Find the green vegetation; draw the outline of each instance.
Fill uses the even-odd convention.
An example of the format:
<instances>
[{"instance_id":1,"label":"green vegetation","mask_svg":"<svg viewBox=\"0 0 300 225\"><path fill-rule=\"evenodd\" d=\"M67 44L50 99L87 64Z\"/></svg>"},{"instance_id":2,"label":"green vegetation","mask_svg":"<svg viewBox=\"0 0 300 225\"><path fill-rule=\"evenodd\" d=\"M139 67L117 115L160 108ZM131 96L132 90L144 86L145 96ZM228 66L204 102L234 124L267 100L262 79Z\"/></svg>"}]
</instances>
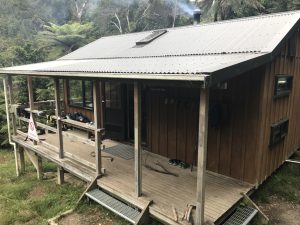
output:
<instances>
[{"instance_id":1,"label":"green vegetation","mask_svg":"<svg viewBox=\"0 0 300 225\"><path fill-rule=\"evenodd\" d=\"M256 202L263 203L270 203L270 202L274 196L282 200L290 202L297 204L300 204L300 168L299 164L286 163L285 165L281 167L278 171L267 180L254 195L253 197Z\"/></svg>"},{"instance_id":2,"label":"green vegetation","mask_svg":"<svg viewBox=\"0 0 300 225\"><path fill-rule=\"evenodd\" d=\"M36 175L36 171L30 162L26 160L26 172L20 177L16 177L15 172L15 164L13 154L13 152L8 150L0 150L0 225L25 224L29 224L46 225L48 220L59 214L75 207L78 200L85 188L83 181L75 184L66 183L62 185L57 185L55 176L51 175L41 181L37 180ZM97 214L97 220L103 225L121 224L125 225L129 224L118 216L107 210L97 204L89 204L88 202L84 202L77 207L75 213L81 215L83 219L93 214ZM44 160L43 163L43 168L44 172L56 172L56 167L55 165ZM153 221L152 220L151 225L159 225L160 223ZM91 224L96 224L93 220Z\"/></svg>"},{"instance_id":3,"label":"green vegetation","mask_svg":"<svg viewBox=\"0 0 300 225\"><path fill-rule=\"evenodd\" d=\"M4 150L0 152L0 225L13 224L47 224L47 219L51 218L58 214L74 207L80 195L85 188L82 186L74 186L69 184L65 184L61 186L57 185L53 179L39 181L36 177L36 173L34 167L28 162L26 162L26 173L20 177L16 177L15 172L15 165L12 151ZM56 167L52 164L44 161L44 171L56 171Z\"/></svg>"}]
</instances>

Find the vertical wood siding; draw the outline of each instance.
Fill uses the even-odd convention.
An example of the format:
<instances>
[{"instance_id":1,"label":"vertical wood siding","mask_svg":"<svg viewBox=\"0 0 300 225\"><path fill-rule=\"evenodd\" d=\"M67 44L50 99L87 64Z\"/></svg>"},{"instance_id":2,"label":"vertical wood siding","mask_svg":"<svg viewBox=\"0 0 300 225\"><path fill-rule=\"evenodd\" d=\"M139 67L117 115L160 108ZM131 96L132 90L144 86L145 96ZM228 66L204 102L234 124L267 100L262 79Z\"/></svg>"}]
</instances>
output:
<instances>
[{"instance_id":1,"label":"vertical wood siding","mask_svg":"<svg viewBox=\"0 0 300 225\"><path fill-rule=\"evenodd\" d=\"M291 57L287 56L288 48L288 43L283 47L278 57L271 63L266 66L266 70L263 81L263 86L261 112L262 116L261 121L262 137L260 138L259 147L260 151L259 156L260 161L258 162L259 168L259 177L258 182L262 182L270 175L292 154L300 147L300 70L300 36L298 31L293 37L296 41L296 57ZM273 98L274 94L274 89L275 75L293 75L293 86L292 91L289 96L276 99ZM283 119L288 119L289 123L288 134L284 139L275 145L270 147L269 144L270 134L271 130L269 126Z\"/></svg>"},{"instance_id":2,"label":"vertical wood siding","mask_svg":"<svg viewBox=\"0 0 300 225\"><path fill-rule=\"evenodd\" d=\"M197 144L198 115L199 97L200 93L199 89L191 88L178 88L169 87L165 88L149 88L147 91L147 135L149 150L155 153L174 159L179 159L191 163L195 163L195 151Z\"/></svg>"},{"instance_id":3,"label":"vertical wood siding","mask_svg":"<svg viewBox=\"0 0 300 225\"><path fill-rule=\"evenodd\" d=\"M210 119L208 135L208 145L207 166L208 170L249 182L255 183L257 175L257 171L255 166L257 162L257 146L259 134L259 115L260 89L262 77L265 69L262 67L233 79L227 82L227 90L212 90L210 100L211 108L215 105L219 105L219 110L221 110L221 118L219 126L212 126L212 113L210 113Z\"/></svg>"}]
</instances>

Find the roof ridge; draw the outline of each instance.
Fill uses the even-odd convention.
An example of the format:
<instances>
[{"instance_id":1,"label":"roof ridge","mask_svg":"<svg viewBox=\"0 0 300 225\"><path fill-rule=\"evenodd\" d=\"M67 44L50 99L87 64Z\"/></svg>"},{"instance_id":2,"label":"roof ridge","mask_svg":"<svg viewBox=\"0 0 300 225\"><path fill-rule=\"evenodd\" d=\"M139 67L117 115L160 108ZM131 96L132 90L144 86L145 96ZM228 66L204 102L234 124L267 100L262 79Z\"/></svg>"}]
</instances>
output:
<instances>
[{"instance_id":1,"label":"roof ridge","mask_svg":"<svg viewBox=\"0 0 300 225\"><path fill-rule=\"evenodd\" d=\"M85 60L96 60L115 59L130 59L149 58L159 58L176 57L180 57L199 56L208 56L225 55L244 54L259 54L268 53L270 52L254 51L242 51L238 52L228 52L210 53L203 53L185 54L171 54L167 55L149 56L145 56L127 57L123 56L119 57L110 57L94 58L76 59L58 59L54 61L59 61L78 60L80 61Z\"/></svg>"}]
</instances>

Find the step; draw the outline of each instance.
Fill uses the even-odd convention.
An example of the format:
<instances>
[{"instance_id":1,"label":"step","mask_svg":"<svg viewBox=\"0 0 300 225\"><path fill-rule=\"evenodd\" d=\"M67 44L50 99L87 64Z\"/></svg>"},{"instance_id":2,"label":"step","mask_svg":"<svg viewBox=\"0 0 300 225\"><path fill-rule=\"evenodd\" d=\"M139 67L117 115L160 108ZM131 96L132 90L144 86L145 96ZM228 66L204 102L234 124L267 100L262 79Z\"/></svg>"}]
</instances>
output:
<instances>
[{"instance_id":1,"label":"step","mask_svg":"<svg viewBox=\"0 0 300 225\"><path fill-rule=\"evenodd\" d=\"M237 209L223 224L224 225L245 225L249 224L254 217L258 212L258 210L254 208L248 206L238 207Z\"/></svg>"},{"instance_id":2,"label":"step","mask_svg":"<svg viewBox=\"0 0 300 225\"><path fill-rule=\"evenodd\" d=\"M113 212L131 223L134 224L137 222L141 213L139 210L132 207L115 198L99 189L94 189L92 190L87 192L85 195L89 198L93 200L109 210Z\"/></svg>"}]
</instances>

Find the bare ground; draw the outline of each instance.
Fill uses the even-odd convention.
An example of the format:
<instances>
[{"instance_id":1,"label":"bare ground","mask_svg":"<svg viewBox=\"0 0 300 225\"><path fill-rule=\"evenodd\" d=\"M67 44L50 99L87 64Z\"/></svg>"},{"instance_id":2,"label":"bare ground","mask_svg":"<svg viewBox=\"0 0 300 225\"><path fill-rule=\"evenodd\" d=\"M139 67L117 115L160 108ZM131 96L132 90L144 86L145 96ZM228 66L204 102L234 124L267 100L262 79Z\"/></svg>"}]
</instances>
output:
<instances>
[{"instance_id":1,"label":"bare ground","mask_svg":"<svg viewBox=\"0 0 300 225\"><path fill-rule=\"evenodd\" d=\"M80 214L76 212L61 219L58 224L61 225L83 225L81 224L88 225L115 225L116 223L106 215L106 214L99 210L95 208L94 209L90 209L85 212L82 214Z\"/></svg>"},{"instance_id":2,"label":"bare ground","mask_svg":"<svg viewBox=\"0 0 300 225\"><path fill-rule=\"evenodd\" d=\"M262 203L258 204L258 205L263 212L268 216L270 220L269 224L272 225L300 225L300 205L284 201L279 199L275 197L272 197L270 203Z\"/></svg>"}]
</instances>

